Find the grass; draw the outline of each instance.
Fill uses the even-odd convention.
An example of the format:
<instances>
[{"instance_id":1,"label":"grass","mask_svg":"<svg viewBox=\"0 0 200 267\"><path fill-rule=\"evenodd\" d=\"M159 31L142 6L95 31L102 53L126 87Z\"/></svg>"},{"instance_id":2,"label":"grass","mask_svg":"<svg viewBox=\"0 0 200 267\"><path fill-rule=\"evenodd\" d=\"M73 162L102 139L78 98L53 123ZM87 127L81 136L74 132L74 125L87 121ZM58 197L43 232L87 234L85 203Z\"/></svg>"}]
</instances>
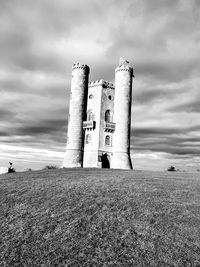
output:
<instances>
[{"instance_id":1,"label":"grass","mask_svg":"<svg viewBox=\"0 0 200 267\"><path fill-rule=\"evenodd\" d=\"M97 169L62 169L58 170L47 170L8 174L0 176L0 257L0 266L135 266L200 266L200 179L199 174L145 172Z\"/></svg>"}]
</instances>

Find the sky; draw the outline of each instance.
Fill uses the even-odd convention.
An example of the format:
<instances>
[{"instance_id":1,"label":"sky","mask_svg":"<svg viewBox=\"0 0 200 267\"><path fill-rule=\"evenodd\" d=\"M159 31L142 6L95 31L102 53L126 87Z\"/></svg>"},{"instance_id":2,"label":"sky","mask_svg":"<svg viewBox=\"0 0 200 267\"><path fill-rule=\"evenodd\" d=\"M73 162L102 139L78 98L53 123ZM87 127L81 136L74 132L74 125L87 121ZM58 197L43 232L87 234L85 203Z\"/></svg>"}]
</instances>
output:
<instances>
[{"instance_id":1,"label":"sky","mask_svg":"<svg viewBox=\"0 0 200 267\"><path fill-rule=\"evenodd\" d=\"M0 156L0 166L8 166L8 162L12 161L16 170L24 170L28 168L40 169L47 165L61 166L66 146L67 122L72 64L78 62L90 65L90 81L103 79L114 82L114 69L118 65L120 57L129 60L134 69L131 140L131 155L134 169L149 170L166 170L171 164L182 171L195 171L200 169L200 0L102 0L0 0L0 7Z\"/></svg>"}]
</instances>

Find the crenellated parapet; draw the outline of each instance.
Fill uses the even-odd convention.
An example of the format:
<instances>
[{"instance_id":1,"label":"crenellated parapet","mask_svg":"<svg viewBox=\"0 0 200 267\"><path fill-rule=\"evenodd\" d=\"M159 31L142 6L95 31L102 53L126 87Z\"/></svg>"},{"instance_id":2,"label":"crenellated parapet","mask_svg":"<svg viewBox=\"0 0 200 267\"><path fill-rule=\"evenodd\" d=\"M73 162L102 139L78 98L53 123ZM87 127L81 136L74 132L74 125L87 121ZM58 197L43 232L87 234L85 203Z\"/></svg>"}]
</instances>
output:
<instances>
[{"instance_id":1,"label":"crenellated parapet","mask_svg":"<svg viewBox=\"0 0 200 267\"><path fill-rule=\"evenodd\" d=\"M133 76L133 68L126 64L121 65L117 66L117 69L116 67L115 72L125 71L126 72L130 72Z\"/></svg>"},{"instance_id":2,"label":"crenellated parapet","mask_svg":"<svg viewBox=\"0 0 200 267\"><path fill-rule=\"evenodd\" d=\"M89 83L89 87L98 86L100 85L106 88L114 89L115 87L115 85L114 84L109 82L102 79L100 80L92 81Z\"/></svg>"},{"instance_id":3,"label":"crenellated parapet","mask_svg":"<svg viewBox=\"0 0 200 267\"><path fill-rule=\"evenodd\" d=\"M86 70L89 74L89 66L88 66L85 64L76 63L72 65L72 70L79 69L81 69Z\"/></svg>"}]
</instances>

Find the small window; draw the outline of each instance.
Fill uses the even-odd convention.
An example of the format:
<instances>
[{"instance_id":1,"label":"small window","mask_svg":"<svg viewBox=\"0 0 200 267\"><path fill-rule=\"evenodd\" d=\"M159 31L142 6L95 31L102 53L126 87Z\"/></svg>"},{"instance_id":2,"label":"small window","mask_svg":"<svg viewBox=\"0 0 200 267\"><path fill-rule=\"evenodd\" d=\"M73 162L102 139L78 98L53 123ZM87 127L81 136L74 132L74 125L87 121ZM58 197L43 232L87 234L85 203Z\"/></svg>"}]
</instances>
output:
<instances>
[{"instance_id":1,"label":"small window","mask_svg":"<svg viewBox=\"0 0 200 267\"><path fill-rule=\"evenodd\" d=\"M111 138L108 134L105 138L105 145L107 146L111 146Z\"/></svg>"},{"instance_id":2,"label":"small window","mask_svg":"<svg viewBox=\"0 0 200 267\"><path fill-rule=\"evenodd\" d=\"M89 134L87 134L85 140L86 145L87 144L91 143L91 135Z\"/></svg>"},{"instance_id":3,"label":"small window","mask_svg":"<svg viewBox=\"0 0 200 267\"><path fill-rule=\"evenodd\" d=\"M112 100L112 96L110 94L108 97L109 100Z\"/></svg>"},{"instance_id":4,"label":"small window","mask_svg":"<svg viewBox=\"0 0 200 267\"><path fill-rule=\"evenodd\" d=\"M105 121L108 122L112 122L112 114L110 110L107 110L105 113Z\"/></svg>"},{"instance_id":5,"label":"small window","mask_svg":"<svg viewBox=\"0 0 200 267\"><path fill-rule=\"evenodd\" d=\"M88 110L87 117L88 122L89 121L93 121L94 119L94 113L90 110L89 112Z\"/></svg>"},{"instance_id":6,"label":"small window","mask_svg":"<svg viewBox=\"0 0 200 267\"><path fill-rule=\"evenodd\" d=\"M91 94L89 95L89 99L93 99L94 96Z\"/></svg>"}]
</instances>

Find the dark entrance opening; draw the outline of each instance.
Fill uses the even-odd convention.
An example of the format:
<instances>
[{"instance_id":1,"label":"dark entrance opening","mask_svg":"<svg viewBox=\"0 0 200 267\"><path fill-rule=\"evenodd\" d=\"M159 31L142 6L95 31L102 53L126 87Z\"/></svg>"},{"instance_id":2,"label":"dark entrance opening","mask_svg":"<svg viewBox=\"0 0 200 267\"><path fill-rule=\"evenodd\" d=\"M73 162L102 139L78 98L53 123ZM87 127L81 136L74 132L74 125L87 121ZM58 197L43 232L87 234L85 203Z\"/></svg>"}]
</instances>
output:
<instances>
[{"instance_id":1,"label":"dark entrance opening","mask_svg":"<svg viewBox=\"0 0 200 267\"><path fill-rule=\"evenodd\" d=\"M102 168L110 168L110 164L109 157L107 153L106 153L101 156L102 164Z\"/></svg>"}]
</instances>

